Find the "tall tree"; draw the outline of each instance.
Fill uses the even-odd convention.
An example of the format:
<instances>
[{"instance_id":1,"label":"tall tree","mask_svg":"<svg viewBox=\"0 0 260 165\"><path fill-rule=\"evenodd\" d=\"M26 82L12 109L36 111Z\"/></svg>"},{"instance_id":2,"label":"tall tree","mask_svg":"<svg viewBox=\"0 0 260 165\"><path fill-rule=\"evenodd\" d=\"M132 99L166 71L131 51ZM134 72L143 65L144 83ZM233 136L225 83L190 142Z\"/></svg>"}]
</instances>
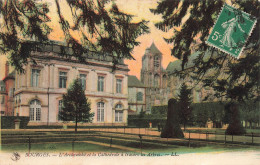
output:
<instances>
[{"instance_id":1,"label":"tall tree","mask_svg":"<svg viewBox=\"0 0 260 165\"><path fill-rule=\"evenodd\" d=\"M214 96L218 98L223 98L230 102L236 103L247 100L259 100L260 86L260 46L259 48L260 40L259 34L260 30L259 22L260 10L260 2L257 0L231 0L232 6L250 14L258 19L258 21L250 37L245 46L244 52L240 59L234 59L227 54L223 53L216 49L209 47L205 42L225 2L225 0L219 0L215 1L209 0L185 0L181 1L163 0L158 3L157 9L150 9L155 14L162 14L163 21L156 24L158 28L164 31L174 28L174 33L172 37L165 39L168 43L172 43L173 47L171 54L176 57L182 60L182 67L183 69L189 58L192 48L202 53L193 61L195 66L193 73L197 76L193 76L194 81L198 81L195 84L202 82L204 87L208 86L213 88L215 91ZM190 76L188 72L183 75ZM179 28L182 30L177 30Z\"/></svg>"},{"instance_id":2,"label":"tall tree","mask_svg":"<svg viewBox=\"0 0 260 165\"><path fill-rule=\"evenodd\" d=\"M63 121L75 121L75 132L77 132L78 121L79 122L91 122L94 115L94 113L91 113L90 110L91 110L90 105L87 98L86 98L81 82L79 78L76 78L68 89L66 94L63 95L63 100L62 98L63 104L62 109L59 114L59 118Z\"/></svg>"},{"instance_id":3,"label":"tall tree","mask_svg":"<svg viewBox=\"0 0 260 165\"><path fill-rule=\"evenodd\" d=\"M184 127L184 131L185 130L187 123L191 120L192 116L192 109L191 105L192 101L191 94L191 89L188 89L187 85L184 82L181 87L179 96L178 97L178 102L180 107L179 108L179 113L180 123L182 123Z\"/></svg>"}]
</instances>

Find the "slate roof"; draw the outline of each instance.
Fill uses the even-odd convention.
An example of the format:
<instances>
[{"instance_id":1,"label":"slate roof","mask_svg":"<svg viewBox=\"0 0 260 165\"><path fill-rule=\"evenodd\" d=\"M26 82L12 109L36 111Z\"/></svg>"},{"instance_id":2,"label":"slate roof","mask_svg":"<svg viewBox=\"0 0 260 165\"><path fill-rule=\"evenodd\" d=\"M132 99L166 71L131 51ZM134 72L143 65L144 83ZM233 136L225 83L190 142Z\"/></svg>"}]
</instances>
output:
<instances>
[{"instance_id":1,"label":"slate roof","mask_svg":"<svg viewBox=\"0 0 260 165\"><path fill-rule=\"evenodd\" d=\"M166 69L167 72L171 72L180 71L182 70L181 63L182 65L182 61L180 60L176 60L174 61L169 63ZM198 57L200 52L196 52L194 53L189 57L188 61L189 62L185 64L184 68L186 69L194 66L194 61L193 63L194 59L196 59Z\"/></svg>"},{"instance_id":2,"label":"slate roof","mask_svg":"<svg viewBox=\"0 0 260 165\"><path fill-rule=\"evenodd\" d=\"M128 78L128 87L145 87L143 83L138 80L136 76L129 75Z\"/></svg>"},{"instance_id":3,"label":"slate roof","mask_svg":"<svg viewBox=\"0 0 260 165\"><path fill-rule=\"evenodd\" d=\"M15 70L14 70L6 76L3 80L4 81L6 81L8 79L15 79Z\"/></svg>"},{"instance_id":4,"label":"slate roof","mask_svg":"<svg viewBox=\"0 0 260 165\"><path fill-rule=\"evenodd\" d=\"M180 71L182 70L181 63L182 65L182 61L180 60L175 60L177 61L170 62L167 67L166 70L168 73L168 74ZM198 52L193 53L190 57L189 55L188 63L186 63L184 69L190 68L194 66L194 60L198 57L201 52L198 51ZM208 76L213 76L216 72L217 71L213 68L212 68L208 70L207 75ZM211 54L210 52L206 52L205 56L203 57L203 61L207 61L208 59L209 57L210 59Z\"/></svg>"},{"instance_id":5,"label":"slate roof","mask_svg":"<svg viewBox=\"0 0 260 165\"><path fill-rule=\"evenodd\" d=\"M24 44L26 46L32 47L32 51L33 50L41 52L53 52L62 55L66 55L66 57L70 57L74 54L73 51L72 47L68 47L66 43L60 41L52 40L45 43L38 42L34 41L24 41L23 45ZM102 52L87 51L83 53L83 57L87 57L85 58L101 61L108 62L112 62L112 55ZM119 64L125 65L123 59L119 59Z\"/></svg>"}]
</instances>

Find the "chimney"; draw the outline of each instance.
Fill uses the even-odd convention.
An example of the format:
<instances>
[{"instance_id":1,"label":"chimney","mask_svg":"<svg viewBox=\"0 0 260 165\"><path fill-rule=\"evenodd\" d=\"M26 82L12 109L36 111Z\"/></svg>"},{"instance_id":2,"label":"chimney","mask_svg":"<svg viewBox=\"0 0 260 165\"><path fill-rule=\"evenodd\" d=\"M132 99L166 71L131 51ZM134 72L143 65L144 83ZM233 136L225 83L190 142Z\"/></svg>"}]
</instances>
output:
<instances>
[{"instance_id":1,"label":"chimney","mask_svg":"<svg viewBox=\"0 0 260 165\"><path fill-rule=\"evenodd\" d=\"M7 77L9 73L9 64L10 63L6 62L5 69L5 77Z\"/></svg>"}]
</instances>

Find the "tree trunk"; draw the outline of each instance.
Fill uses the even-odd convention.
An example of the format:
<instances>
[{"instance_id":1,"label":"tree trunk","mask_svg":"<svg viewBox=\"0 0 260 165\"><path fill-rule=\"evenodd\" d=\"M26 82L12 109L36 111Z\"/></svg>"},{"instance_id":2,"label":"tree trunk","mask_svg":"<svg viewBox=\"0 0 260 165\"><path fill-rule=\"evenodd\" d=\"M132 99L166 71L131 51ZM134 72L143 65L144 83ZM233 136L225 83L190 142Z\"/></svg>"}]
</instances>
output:
<instances>
[{"instance_id":1,"label":"tree trunk","mask_svg":"<svg viewBox=\"0 0 260 165\"><path fill-rule=\"evenodd\" d=\"M75 133L77 133L77 127L78 119L76 114L76 119L75 123L76 121L75 128Z\"/></svg>"},{"instance_id":2,"label":"tree trunk","mask_svg":"<svg viewBox=\"0 0 260 165\"><path fill-rule=\"evenodd\" d=\"M183 138L184 136L184 135L181 129L179 122L178 111L179 105L178 105L176 100L174 99L170 99L168 102L168 106L167 119L166 124L161 134L161 137L164 138Z\"/></svg>"},{"instance_id":3,"label":"tree trunk","mask_svg":"<svg viewBox=\"0 0 260 165\"><path fill-rule=\"evenodd\" d=\"M227 127L226 133L229 135L241 135L246 133L244 128L243 127L242 123L241 125L240 117L240 113L238 107L238 105L234 103L229 103L231 104L228 104L226 108L229 108L231 112L231 117L228 128Z\"/></svg>"}]
</instances>

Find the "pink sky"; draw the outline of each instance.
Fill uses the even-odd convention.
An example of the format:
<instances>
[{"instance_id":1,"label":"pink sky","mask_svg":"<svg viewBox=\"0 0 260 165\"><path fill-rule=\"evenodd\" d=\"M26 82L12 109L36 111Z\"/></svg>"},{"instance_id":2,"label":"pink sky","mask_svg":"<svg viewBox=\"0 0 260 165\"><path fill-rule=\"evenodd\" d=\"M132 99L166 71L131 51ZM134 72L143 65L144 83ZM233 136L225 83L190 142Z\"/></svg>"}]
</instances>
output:
<instances>
[{"instance_id":1,"label":"pink sky","mask_svg":"<svg viewBox=\"0 0 260 165\"><path fill-rule=\"evenodd\" d=\"M157 4L157 0L117 0L116 2L120 10L125 12L136 16L133 21L139 21L143 19L147 21L150 21L148 25L151 33L144 35L139 37L138 40L141 44L139 46L135 47L132 53L133 57L137 60L125 60L125 63L129 66L130 72L129 70L129 75L136 75L139 79L140 77L141 64L142 62L141 60L146 48L151 46L153 41L157 47L163 55L162 65L165 69L170 62L176 59L170 55L170 45L163 40L163 36L167 38L173 34L170 35L159 30L153 24L161 20L161 18L159 15L154 15L150 12L149 8L155 8ZM50 39L63 41L64 39L63 34L58 23L58 17L57 12L56 5L53 0L43 0L48 2L50 6L50 13L48 14L51 18L52 21L49 25L53 28L53 32L49 36ZM61 5L62 13L67 20L72 24L72 19L69 7L63 3L64 1L60 0ZM3 66L5 62L6 57L1 56L0 69L2 70ZM0 79L4 76L0 73ZM76 36L78 33L72 33Z\"/></svg>"},{"instance_id":2,"label":"pink sky","mask_svg":"<svg viewBox=\"0 0 260 165\"><path fill-rule=\"evenodd\" d=\"M144 35L139 37L138 40L141 44L139 46L135 47L132 53L133 57L137 60L125 60L125 63L129 66L130 72L129 70L129 75L136 75L139 79L140 75L141 65L142 61L141 60L146 48L150 46L153 41L157 47L163 54L162 67L166 68L170 61L174 61L176 59L170 55L170 46L164 41L163 37L170 37L167 34L161 31L154 26L154 22L155 23L161 20L161 16L152 14L148 8L155 8L157 4L157 0L117 0L116 2L120 10L121 10L129 14L135 15L135 16L133 21L139 21L143 19L147 21L150 21L148 25L151 33ZM50 39L59 40L63 40L63 35L60 26L57 22L58 18L56 12L56 6L54 2L49 1L51 5L50 10L50 16L52 19L51 27L55 30L50 34ZM71 19L69 6L62 4L62 1L60 1L62 9L62 13L66 19Z\"/></svg>"}]
</instances>

